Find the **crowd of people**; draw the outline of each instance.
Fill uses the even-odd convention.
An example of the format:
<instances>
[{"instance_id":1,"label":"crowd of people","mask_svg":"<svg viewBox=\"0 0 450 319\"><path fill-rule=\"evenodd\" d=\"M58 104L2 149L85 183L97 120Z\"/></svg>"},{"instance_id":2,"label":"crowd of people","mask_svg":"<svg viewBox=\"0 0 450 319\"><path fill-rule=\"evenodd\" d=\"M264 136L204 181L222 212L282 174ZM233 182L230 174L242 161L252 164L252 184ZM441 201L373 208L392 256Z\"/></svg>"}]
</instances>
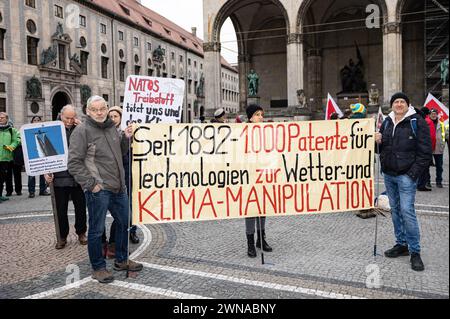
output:
<instances>
[{"instance_id":1,"label":"crowd of people","mask_svg":"<svg viewBox=\"0 0 450 319\"><path fill-rule=\"evenodd\" d=\"M49 195L47 186L52 184L58 217L59 233L55 249L63 249L66 245L69 232L68 203L72 200L75 211L75 230L80 245L87 245L89 259L93 270L92 277L102 283L108 283L114 280L113 273L106 268L105 258L115 258L114 270L140 271L143 265L128 259L129 240L133 243L139 242L135 226L131 225L129 194L131 190L130 157L130 139L133 127L121 130L122 109L116 106L109 108L103 97L93 96L87 102L85 121L80 122L74 107L70 105L63 107L59 117L65 128L69 149L68 170L39 177L39 195ZM443 157L445 146L448 142L448 128L440 122L436 110L418 110L410 105L409 97L400 92L391 97L392 112L387 116L376 136L377 150L380 155L381 168L390 205L396 243L393 247L385 252L385 257L392 258L411 255L411 268L419 272L425 269L421 258L420 231L414 206L416 190L431 191L429 170L431 165L436 166L436 186L442 189ZM0 118L0 203L8 200L13 191L12 181L15 181L15 191L18 196L22 195L21 174L24 164L19 131L13 126L6 113L2 112ZM257 255L256 247L270 253L273 249L266 241L266 218L245 218L245 232L247 239L247 255L254 259ZM237 115L235 123L259 123L264 121L264 109L258 105L249 105L246 110L247 119ZM367 111L364 105L358 102L345 111L344 118L354 119L367 117ZM226 112L221 108L214 113L213 123L228 123ZM36 177L28 177L29 198L35 197ZM105 221L108 210L114 219L107 239ZM39 117L33 117L32 124L43 120ZM4 183L6 187L6 196L2 196ZM338 114L332 114L332 119L338 119ZM363 219L369 215L360 215ZM369 213L363 211L358 214Z\"/></svg>"}]
</instances>

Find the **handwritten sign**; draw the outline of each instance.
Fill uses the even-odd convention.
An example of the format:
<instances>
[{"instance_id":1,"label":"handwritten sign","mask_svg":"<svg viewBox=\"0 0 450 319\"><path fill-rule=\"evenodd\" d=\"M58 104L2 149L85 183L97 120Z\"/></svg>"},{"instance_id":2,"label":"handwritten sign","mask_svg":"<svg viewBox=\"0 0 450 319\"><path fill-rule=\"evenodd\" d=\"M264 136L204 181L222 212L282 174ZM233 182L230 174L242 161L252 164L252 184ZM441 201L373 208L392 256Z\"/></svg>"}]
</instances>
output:
<instances>
[{"instance_id":1,"label":"handwritten sign","mask_svg":"<svg viewBox=\"0 0 450 319\"><path fill-rule=\"evenodd\" d=\"M26 171L28 176L35 176L63 171L67 170L68 149L67 144L67 139L64 124L59 121L47 122L23 125L20 131Z\"/></svg>"},{"instance_id":2,"label":"handwritten sign","mask_svg":"<svg viewBox=\"0 0 450 319\"><path fill-rule=\"evenodd\" d=\"M191 125L175 124L144 125L135 128L133 140L133 224L145 224L228 219L261 216L282 216L338 212L373 208L374 198L373 166L374 160L374 120L370 119L352 120L280 123Z\"/></svg>"},{"instance_id":3,"label":"handwritten sign","mask_svg":"<svg viewBox=\"0 0 450 319\"><path fill-rule=\"evenodd\" d=\"M130 124L135 123L139 124L162 123L180 123L181 121L185 84L183 80L175 79L138 76L133 75L127 78L124 96L122 121L121 128L124 129Z\"/></svg>"}]
</instances>

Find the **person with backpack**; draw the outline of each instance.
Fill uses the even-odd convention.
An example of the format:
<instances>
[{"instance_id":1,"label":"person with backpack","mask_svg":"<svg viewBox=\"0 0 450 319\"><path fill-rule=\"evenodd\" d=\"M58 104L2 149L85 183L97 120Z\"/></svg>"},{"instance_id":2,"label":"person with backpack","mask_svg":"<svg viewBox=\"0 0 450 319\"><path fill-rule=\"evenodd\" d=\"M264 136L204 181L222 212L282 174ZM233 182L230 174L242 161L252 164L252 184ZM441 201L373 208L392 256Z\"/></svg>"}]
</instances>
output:
<instances>
[{"instance_id":1,"label":"person with backpack","mask_svg":"<svg viewBox=\"0 0 450 319\"><path fill-rule=\"evenodd\" d=\"M20 136L19 132L11 126L8 114L4 112L0 112L0 203L4 201L8 200L8 196L11 196L12 192L12 179L11 181L11 185L8 185L8 176L9 172L12 172L13 159L13 151L21 144ZM6 192L7 197L3 197L3 185L5 182L7 187Z\"/></svg>"},{"instance_id":2,"label":"person with backpack","mask_svg":"<svg viewBox=\"0 0 450 319\"><path fill-rule=\"evenodd\" d=\"M411 255L410 261L413 271L421 271L425 269L421 258L420 231L414 205L415 201L417 183L418 179L431 162L431 140L429 126L410 104L409 99L406 94L400 92L393 95L390 102L392 110L375 136L376 142L379 146L381 169L384 175L385 186L389 201L396 240L395 246L384 253L385 257L392 258Z\"/></svg>"}]
</instances>

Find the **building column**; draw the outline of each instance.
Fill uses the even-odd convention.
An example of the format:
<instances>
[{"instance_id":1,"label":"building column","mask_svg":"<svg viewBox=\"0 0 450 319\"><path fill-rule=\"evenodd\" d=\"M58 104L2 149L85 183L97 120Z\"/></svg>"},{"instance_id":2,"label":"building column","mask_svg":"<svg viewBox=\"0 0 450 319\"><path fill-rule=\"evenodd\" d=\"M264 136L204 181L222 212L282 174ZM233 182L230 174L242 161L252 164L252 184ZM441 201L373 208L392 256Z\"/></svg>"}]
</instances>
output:
<instances>
[{"instance_id":1,"label":"building column","mask_svg":"<svg viewBox=\"0 0 450 319\"><path fill-rule=\"evenodd\" d=\"M292 33L288 35L287 44L287 75L288 97L288 107L295 107L299 104L297 97L297 90L304 89L303 72L303 67L304 62L303 57L303 50L302 35L297 33Z\"/></svg>"},{"instance_id":2,"label":"building column","mask_svg":"<svg viewBox=\"0 0 450 319\"><path fill-rule=\"evenodd\" d=\"M205 65L205 116L209 116L214 112L212 111L219 108L222 106L221 93L221 56L220 58L221 44L218 42L208 42L203 44Z\"/></svg>"},{"instance_id":3,"label":"building column","mask_svg":"<svg viewBox=\"0 0 450 319\"><path fill-rule=\"evenodd\" d=\"M247 76L250 70L250 65L251 59L250 55L244 54L240 54L238 57L238 61L239 83L239 89L240 95L239 106L239 110L237 111L244 112L247 106L248 86L247 80Z\"/></svg>"},{"instance_id":4,"label":"building column","mask_svg":"<svg viewBox=\"0 0 450 319\"><path fill-rule=\"evenodd\" d=\"M384 85L383 94L383 101L387 104L393 94L402 90L402 38L400 24L399 22L389 22L384 25L383 30L383 87Z\"/></svg>"},{"instance_id":5,"label":"building column","mask_svg":"<svg viewBox=\"0 0 450 319\"><path fill-rule=\"evenodd\" d=\"M315 100L313 102L307 101L310 105L312 111L322 111L322 97L323 99L322 90L322 49L308 49L307 60L308 70L307 79L307 83L308 91L306 92L308 98L312 98Z\"/></svg>"}]
</instances>

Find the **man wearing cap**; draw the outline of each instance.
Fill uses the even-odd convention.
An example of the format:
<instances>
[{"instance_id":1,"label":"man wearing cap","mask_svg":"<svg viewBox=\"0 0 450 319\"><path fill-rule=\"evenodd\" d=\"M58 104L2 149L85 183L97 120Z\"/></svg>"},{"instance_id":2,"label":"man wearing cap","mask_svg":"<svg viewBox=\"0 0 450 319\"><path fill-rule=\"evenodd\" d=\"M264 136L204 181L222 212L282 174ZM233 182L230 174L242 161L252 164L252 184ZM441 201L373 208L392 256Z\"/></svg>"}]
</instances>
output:
<instances>
[{"instance_id":1,"label":"man wearing cap","mask_svg":"<svg viewBox=\"0 0 450 319\"><path fill-rule=\"evenodd\" d=\"M226 121L226 113L224 109L222 108L220 108L216 110L214 114L214 119L211 120L211 123L225 123Z\"/></svg>"},{"instance_id":2,"label":"man wearing cap","mask_svg":"<svg viewBox=\"0 0 450 319\"><path fill-rule=\"evenodd\" d=\"M436 142L435 146L433 150L433 156L436 169L436 186L439 188L443 188L442 182L443 180L442 176L443 174L443 156L445 148L446 142L448 139L448 130L446 130L445 125L439 119L439 115L437 109L432 109L429 116L433 124L433 128L436 136Z\"/></svg>"},{"instance_id":3,"label":"man wearing cap","mask_svg":"<svg viewBox=\"0 0 450 319\"><path fill-rule=\"evenodd\" d=\"M384 175L385 186L389 200L396 241L396 245L384 253L386 257L391 258L411 255L410 261L412 270L423 271L424 267L420 254L421 250L420 243L420 231L414 205L418 178L431 161L431 140L429 127L425 121L410 104L409 98L403 93L399 92L393 95L390 102L392 110L376 135L376 142L379 146L381 168Z\"/></svg>"}]
</instances>

